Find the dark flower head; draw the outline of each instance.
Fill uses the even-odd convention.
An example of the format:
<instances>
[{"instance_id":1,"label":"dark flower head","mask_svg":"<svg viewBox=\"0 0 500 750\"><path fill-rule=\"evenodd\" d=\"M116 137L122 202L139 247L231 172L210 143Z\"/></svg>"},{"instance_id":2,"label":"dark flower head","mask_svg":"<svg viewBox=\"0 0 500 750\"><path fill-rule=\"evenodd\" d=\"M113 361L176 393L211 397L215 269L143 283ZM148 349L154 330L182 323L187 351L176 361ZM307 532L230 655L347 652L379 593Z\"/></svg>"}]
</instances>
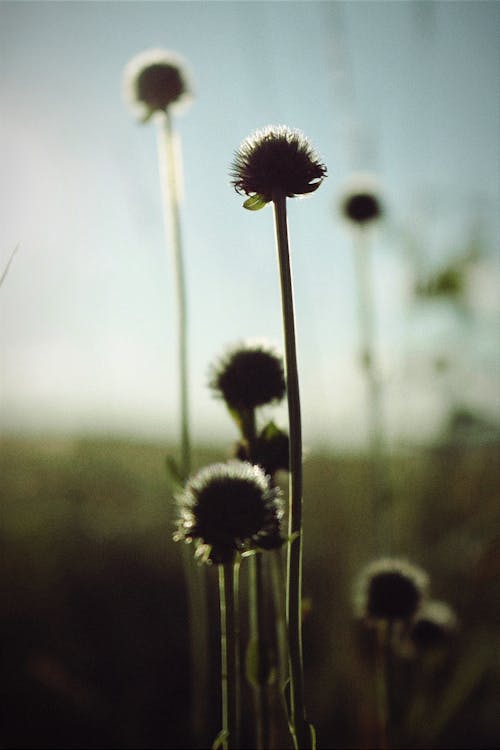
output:
<instances>
[{"instance_id":1,"label":"dark flower head","mask_svg":"<svg viewBox=\"0 0 500 750\"><path fill-rule=\"evenodd\" d=\"M212 367L209 384L210 388L219 396L224 399L229 408L239 410L246 410L283 399L286 389L283 362L281 357L272 346L265 342L255 342L249 341L237 345L228 350Z\"/></svg>"},{"instance_id":2,"label":"dark flower head","mask_svg":"<svg viewBox=\"0 0 500 750\"><path fill-rule=\"evenodd\" d=\"M280 431L269 437L259 435L252 446L251 457L249 454L249 447L246 441L241 441L237 444L235 455L242 460L250 460L262 467L264 471L272 477L280 470L285 471L289 471L289 439L286 433Z\"/></svg>"},{"instance_id":3,"label":"dark flower head","mask_svg":"<svg viewBox=\"0 0 500 750\"><path fill-rule=\"evenodd\" d=\"M327 172L326 166L321 162L307 139L300 131L291 129L285 126L268 126L252 135L243 142L236 153L230 172L235 189L239 193L260 198L262 204L269 202L277 195L292 197L313 192L319 187Z\"/></svg>"},{"instance_id":4,"label":"dark flower head","mask_svg":"<svg viewBox=\"0 0 500 750\"><path fill-rule=\"evenodd\" d=\"M281 545L280 524L283 512L280 488L271 486L269 477L257 466L246 462L233 460L226 463L214 464L203 469L190 479L177 499L180 514L174 539L196 543L196 556L207 562L221 564L232 561L236 554L259 548L266 549Z\"/></svg>"},{"instance_id":5,"label":"dark flower head","mask_svg":"<svg viewBox=\"0 0 500 750\"><path fill-rule=\"evenodd\" d=\"M354 594L354 603L356 615L367 620L406 620L415 615L427 591L428 585L428 576L423 570L404 560L392 558L382 558L368 565L362 572L356 584Z\"/></svg>"},{"instance_id":6,"label":"dark flower head","mask_svg":"<svg viewBox=\"0 0 500 750\"><path fill-rule=\"evenodd\" d=\"M425 603L416 615L411 624L409 635L411 642L417 651L426 651L432 649L439 649L449 643L457 629L457 619L455 614L450 606L444 602L431 600Z\"/></svg>"},{"instance_id":7,"label":"dark flower head","mask_svg":"<svg viewBox=\"0 0 500 750\"><path fill-rule=\"evenodd\" d=\"M352 176L345 188L341 198L341 210L344 216L350 221L356 224L363 225L374 221L381 217L383 211L379 196L379 189L376 181L371 175L365 174L357 174Z\"/></svg>"},{"instance_id":8,"label":"dark flower head","mask_svg":"<svg viewBox=\"0 0 500 750\"><path fill-rule=\"evenodd\" d=\"M171 106L176 106L189 100L190 96L190 88L183 60L173 53L158 49L152 49L139 54L132 59L125 68L124 80L125 94L131 105L143 121L147 121L155 112L164 111Z\"/></svg>"}]
</instances>

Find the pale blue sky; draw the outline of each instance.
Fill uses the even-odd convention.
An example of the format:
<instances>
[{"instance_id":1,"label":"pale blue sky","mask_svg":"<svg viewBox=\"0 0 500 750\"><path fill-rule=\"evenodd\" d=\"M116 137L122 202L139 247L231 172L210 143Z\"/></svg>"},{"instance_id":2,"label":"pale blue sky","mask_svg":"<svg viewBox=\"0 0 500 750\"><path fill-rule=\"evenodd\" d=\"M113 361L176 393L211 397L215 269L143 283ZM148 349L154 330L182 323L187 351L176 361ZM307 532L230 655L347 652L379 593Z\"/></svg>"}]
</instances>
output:
<instances>
[{"instance_id":1,"label":"pale blue sky","mask_svg":"<svg viewBox=\"0 0 500 750\"><path fill-rule=\"evenodd\" d=\"M350 236L333 207L351 170L375 170L382 183L389 218L373 240L379 344L390 434L419 439L436 431L453 396L488 413L498 412L498 252L500 190L498 2L203 2L0 2L1 168L0 269L4 267L15 245L20 245L0 292L1 413L5 430L110 432L160 438L176 435L175 313L170 261L164 243L154 124L138 125L122 98L122 70L132 56L150 47L163 47L184 56L194 81L195 102L175 123L182 142L185 194L182 212L189 294L192 422L195 440L235 434L228 418L206 387L208 365L229 344L244 337L266 337L281 345L281 323L271 207L251 215L229 185L228 168L239 142L257 128L276 122L303 129L326 162L330 175L314 196L288 202L296 293L299 356L306 442L345 445L364 436L363 384L357 365L356 305ZM442 306L423 312L409 306L410 245L434 263L463 251L478 221L489 257L475 269L471 290L475 313L466 332ZM438 379L429 363L444 350L455 361L454 378Z\"/></svg>"}]
</instances>

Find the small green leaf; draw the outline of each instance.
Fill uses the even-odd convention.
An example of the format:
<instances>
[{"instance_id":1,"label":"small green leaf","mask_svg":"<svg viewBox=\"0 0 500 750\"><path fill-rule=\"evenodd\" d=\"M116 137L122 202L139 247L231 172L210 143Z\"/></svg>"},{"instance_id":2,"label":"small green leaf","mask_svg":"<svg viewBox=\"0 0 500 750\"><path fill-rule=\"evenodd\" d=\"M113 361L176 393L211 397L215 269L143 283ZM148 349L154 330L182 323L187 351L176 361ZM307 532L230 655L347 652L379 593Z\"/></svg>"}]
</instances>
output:
<instances>
[{"instance_id":1,"label":"small green leaf","mask_svg":"<svg viewBox=\"0 0 500 750\"><path fill-rule=\"evenodd\" d=\"M261 195L257 194L250 197L243 203L243 207L248 210L256 211L261 209L267 205L267 201L265 201Z\"/></svg>"},{"instance_id":2,"label":"small green leaf","mask_svg":"<svg viewBox=\"0 0 500 750\"><path fill-rule=\"evenodd\" d=\"M285 433L281 430L277 426L274 421L271 421L265 425L260 434L261 439L269 440L277 436Z\"/></svg>"}]
</instances>

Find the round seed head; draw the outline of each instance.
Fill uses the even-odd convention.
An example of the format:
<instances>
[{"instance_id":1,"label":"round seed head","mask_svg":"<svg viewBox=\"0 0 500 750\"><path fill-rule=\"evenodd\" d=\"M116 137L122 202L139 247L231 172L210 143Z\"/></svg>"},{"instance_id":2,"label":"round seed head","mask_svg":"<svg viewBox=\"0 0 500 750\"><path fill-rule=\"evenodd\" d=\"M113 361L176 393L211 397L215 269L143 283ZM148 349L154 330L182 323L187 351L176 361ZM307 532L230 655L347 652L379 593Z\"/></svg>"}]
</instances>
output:
<instances>
[{"instance_id":1,"label":"round seed head","mask_svg":"<svg viewBox=\"0 0 500 750\"><path fill-rule=\"evenodd\" d=\"M238 193L258 196L266 203L272 200L276 194L289 197L310 193L317 189L326 175L327 171L326 167L320 160L307 139L300 131L283 126L268 126L252 135L243 142L236 153L230 171L233 185Z\"/></svg>"},{"instance_id":2,"label":"round seed head","mask_svg":"<svg viewBox=\"0 0 500 750\"><path fill-rule=\"evenodd\" d=\"M356 583L354 593L354 603L356 616L370 620L406 620L412 617L417 611L427 591L428 585L428 576L422 569L404 560L393 558L382 558L368 565L362 572Z\"/></svg>"},{"instance_id":3,"label":"round seed head","mask_svg":"<svg viewBox=\"0 0 500 750\"><path fill-rule=\"evenodd\" d=\"M421 651L443 647L449 642L457 629L457 619L454 612L450 606L444 602L431 600L424 604L414 618L412 622L409 634L411 640L417 651Z\"/></svg>"},{"instance_id":4,"label":"round seed head","mask_svg":"<svg viewBox=\"0 0 500 750\"><path fill-rule=\"evenodd\" d=\"M183 60L175 54L161 49L153 49L140 53L131 60L125 68L124 77L125 96L142 121L147 121L155 112L164 111L169 107L184 104L190 99L190 88Z\"/></svg>"},{"instance_id":5,"label":"round seed head","mask_svg":"<svg viewBox=\"0 0 500 750\"><path fill-rule=\"evenodd\" d=\"M249 447L245 440L237 443L235 455L241 460L251 460L251 462L259 465L266 473L272 477L280 470L285 471L289 471L289 439L287 433L277 430L270 436L261 434L257 437L252 446L251 456L249 453Z\"/></svg>"},{"instance_id":6,"label":"round seed head","mask_svg":"<svg viewBox=\"0 0 500 750\"><path fill-rule=\"evenodd\" d=\"M286 391L284 368L282 358L272 346L265 342L247 341L230 348L211 368L209 386L217 396L223 398L229 408L240 410L253 409L259 406L282 400Z\"/></svg>"},{"instance_id":7,"label":"round seed head","mask_svg":"<svg viewBox=\"0 0 500 750\"><path fill-rule=\"evenodd\" d=\"M342 213L349 221L359 225L364 225L377 220L382 216L383 211L379 195L380 191L377 182L374 177L368 174L354 174L346 185L342 194L340 203Z\"/></svg>"},{"instance_id":8,"label":"round seed head","mask_svg":"<svg viewBox=\"0 0 500 750\"><path fill-rule=\"evenodd\" d=\"M232 561L236 554L258 548L267 548L278 545L280 522L283 512L280 488L271 486L269 478L258 466L242 461L233 460L226 463L214 464L203 469L190 479L178 497L179 518L174 540L195 541L196 555L204 561L220 564Z\"/></svg>"}]
</instances>

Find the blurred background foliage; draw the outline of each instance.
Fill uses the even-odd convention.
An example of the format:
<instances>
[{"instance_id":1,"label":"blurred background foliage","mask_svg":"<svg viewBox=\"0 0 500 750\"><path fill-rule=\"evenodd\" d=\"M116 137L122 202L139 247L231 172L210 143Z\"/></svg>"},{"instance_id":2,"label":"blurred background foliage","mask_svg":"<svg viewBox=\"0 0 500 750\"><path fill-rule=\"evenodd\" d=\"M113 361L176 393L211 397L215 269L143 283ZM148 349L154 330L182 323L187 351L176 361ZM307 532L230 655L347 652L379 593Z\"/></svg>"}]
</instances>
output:
<instances>
[{"instance_id":1,"label":"blurred background foliage","mask_svg":"<svg viewBox=\"0 0 500 750\"><path fill-rule=\"evenodd\" d=\"M174 508L168 487L164 446L96 439L9 439L1 442L2 508L2 605L0 624L4 653L1 666L2 744L6 747L191 747L187 612L180 549L172 540ZM395 553L416 562L430 573L432 597L450 602L460 621L458 634L447 650L430 660L393 657L395 709L394 747L427 748L493 748L498 746L500 573L498 440L477 440L475 424L461 416L436 445L391 455L389 463L394 499ZM370 667L366 637L352 619L351 585L361 566L370 561L369 463L361 452L323 454L312 450L305 460L305 500L304 643L308 707L318 732L319 747L373 747L373 711L370 694ZM210 662L213 688L206 699L209 710L208 745L219 729L216 569L208 570L214 628ZM196 467L229 455L228 449L212 447L196 452Z\"/></svg>"}]
</instances>

